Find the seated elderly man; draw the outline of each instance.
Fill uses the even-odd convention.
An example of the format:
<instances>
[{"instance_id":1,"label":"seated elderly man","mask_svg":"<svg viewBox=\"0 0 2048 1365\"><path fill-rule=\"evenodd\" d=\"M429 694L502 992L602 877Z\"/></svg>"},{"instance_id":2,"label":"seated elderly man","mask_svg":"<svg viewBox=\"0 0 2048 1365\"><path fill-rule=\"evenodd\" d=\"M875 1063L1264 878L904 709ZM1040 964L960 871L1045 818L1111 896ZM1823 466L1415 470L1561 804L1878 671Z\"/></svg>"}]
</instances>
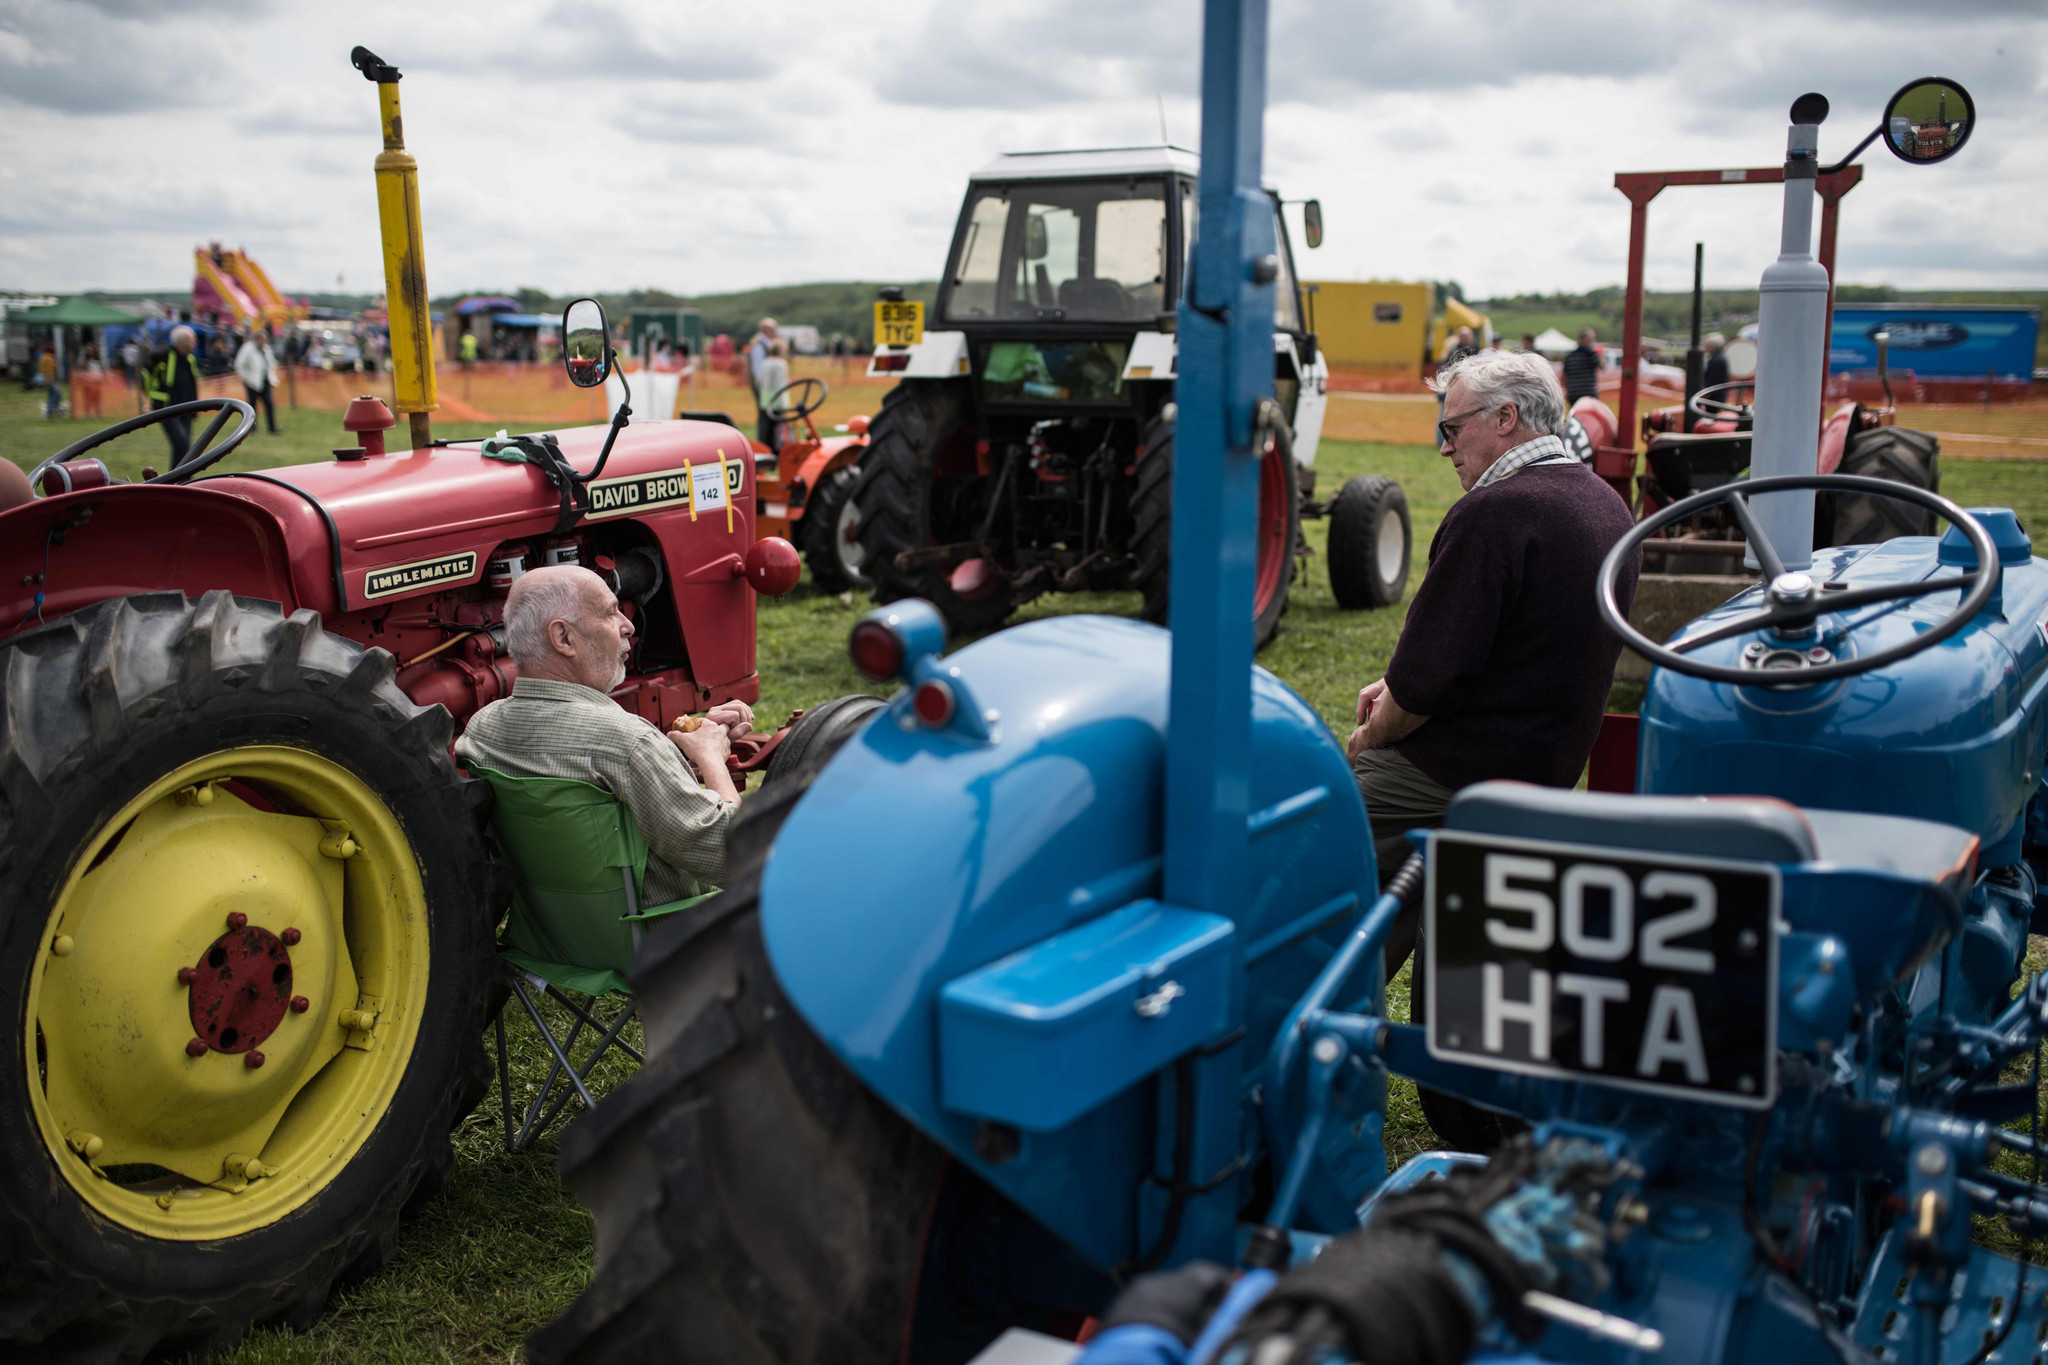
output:
<instances>
[{"instance_id":1,"label":"seated elderly man","mask_svg":"<svg viewBox=\"0 0 2048 1365\"><path fill-rule=\"evenodd\" d=\"M725 766L731 740L751 729L752 711L741 701L716 706L694 733L668 732L621 708L607 693L624 679L633 627L600 577L579 566L561 565L530 570L514 581L504 611L508 648L519 670L512 695L479 709L454 746L458 760L513 776L574 779L608 790L631 811L649 851L642 889L643 903L655 904L696 896L724 882L727 832L737 810L738 793Z\"/></svg>"},{"instance_id":2,"label":"seated elderly man","mask_svg":"<svg viewBox=\"0 0 2048 1365\"><path fill-rule=\"evenodd\" d=\"M1438 435L1466 493L1445 516L1432 541L1425 578L1415 595L1386 675L1362 689L1348 751L1372 824L1381 877L1389 878L1410 853L1404 831L1437 825L1456 790L1479 780L1505 778L1558 787L1574 786L1590 755L1621 646L1602 626L1595 604L1596 575L1606 554L1633 525L1629 508L1610 486L1566 451L1556 432L1566 424L1563 397L1549 364L1540 355L1494 351L1465 358L1446 368L1435 384L1446 398ZM1396 969L1415 941L1412 917L1389 937L1388 970ZM1620 606L1629 610L1638 571L1638 561L1630 563L1619 586Z\"/></svg>"}]
</instances>

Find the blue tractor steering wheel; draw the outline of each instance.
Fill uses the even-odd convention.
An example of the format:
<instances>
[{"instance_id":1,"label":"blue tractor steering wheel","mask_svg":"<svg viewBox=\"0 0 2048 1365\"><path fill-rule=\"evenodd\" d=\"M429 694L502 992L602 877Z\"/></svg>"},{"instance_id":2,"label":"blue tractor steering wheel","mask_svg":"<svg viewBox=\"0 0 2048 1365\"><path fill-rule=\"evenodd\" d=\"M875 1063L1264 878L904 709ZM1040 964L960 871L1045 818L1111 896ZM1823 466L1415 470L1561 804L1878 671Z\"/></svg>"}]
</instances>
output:
<instances>
[{"instance_id":1,"label":"blue tractor steering wheel","mask_svg":"<svg viewBox=\"0 0 2048 1365\"><path fill-rule=\"evenodd\" d=\"M1989 603L2002 578L1999 554L1986 527L1955 504L1931 492L1880 479L1843 475L1790 475L1734 482L1675 502L1637 524L1610 552L1599 569L1597 606L1606 628L1653 665L1697 678L1741 686L1804 686L1874 671L1924 651L1959 632ZM1961 574L1827 593L1805 571L1787 571L1747 503L1757 493L1806 489L1875 495L1907 502L1931 510L1964 533L1976 554L1976 566ZM1766 606L1667 647L1647 639L1619 608L1617 588L1624 566L1656 531L1713 507L1726 505L1762 569ZM1704 662L1690 655L1705 645L1766 628L1803 633L1822 615L1961 588L1959 605L1933 627L1902 644L1859 657L1800 667L1794 672L1766 667L1741 668Z\"/></svg>"}]
</instances>

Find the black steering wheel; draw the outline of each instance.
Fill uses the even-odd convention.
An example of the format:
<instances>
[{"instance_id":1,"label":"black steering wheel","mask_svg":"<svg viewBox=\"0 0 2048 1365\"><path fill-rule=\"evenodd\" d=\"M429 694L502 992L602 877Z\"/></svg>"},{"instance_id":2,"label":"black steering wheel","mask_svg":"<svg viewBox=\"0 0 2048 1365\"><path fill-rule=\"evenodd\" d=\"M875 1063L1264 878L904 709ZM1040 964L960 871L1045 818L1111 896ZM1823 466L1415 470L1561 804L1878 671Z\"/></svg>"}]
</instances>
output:
<instances>
[{"instance_id":1,"label":"black steering wheel","mask_svg":"<svg viewBox=\"0 0 2048 1365\"><path fill-rule=\"evenodd\" d=\"M1753 396L1750 401L1735 401L1726 396L1739 389L1754 393L1755 381L1751 378L1704 387L1695 392L1687 402L1687 407L1693 416L1701 420L1716 421L1729 420L1751 422Z\"/></svg>"},{"instance_id":2,"label":"black steering wheel","mask_svg":"<svg viewBox=\"0 0 2048 1365\"><path fill-rule=\"evenodd\" d=\"M791 382L775 393L768 401L767 408L769 415L778 422L793 422L807 419L823 406L829 394L829 387L824 380L814 377L804 377ZM794 402L786 405L783 400L794 393L799 396Z\"/></svg>"},{"instance_id":3,"label":"black steering wheel","mask_svg":"<svg viewBox=\"0 0 2048 1365\"><path fill-rule=\"evenodd\" d=\"M173 418L218 410L219 414L190 446L184 460L168 472L140 481L151 484L183 484L233 451L253 432L256 418L252 406L242 400L218 397L167 406L126 420L92 434L39 463L29 474L31 487L38 487L45 472L132 432ZM219 446L207 448L231 415L239 415L239 424Z\"/></svg>"},{"instance_id":4,"label":"black steering wheel","mask_svg":"<svg viewBox=\"0 0 2048 1365\"><path fill-rule=\"evenodd\" d=\"M1885 480L1847 475L1792 475L1734 482L1675 502L1637 524L1610 552L1601 566L1597 590L1598 609L1607 628L1651 664L1693 677L1740 686L1803 686L1867 673L1919 653L1958 633L1984 608L1998 588L2002 572L1998 552L1984 526L1953 503L1930 492ZM1805 489L1865 494L1896 499L1931 510L1964 532L1976 554L1976 567L1964 573L1860 589L1825 591L1804 571L1787 571L1747 503L1757 493ZM1726 505L1762 569L1766 606L1666 647L1651 641L1631 625L1618 605L1617 587L1623 568L1644 542L1662 528L1718 505ZM1902 644L1864 656L1838 660L1807 633L1819 617L1878 603L1903 600L1961 588L1959 605L1932 628ZM1705 645L1762 629L1774 629L1787 639L1780 645L1754 649L1755 662L1746 668L1704 663L1689 656Z\"/></svg>"}]
</instances>

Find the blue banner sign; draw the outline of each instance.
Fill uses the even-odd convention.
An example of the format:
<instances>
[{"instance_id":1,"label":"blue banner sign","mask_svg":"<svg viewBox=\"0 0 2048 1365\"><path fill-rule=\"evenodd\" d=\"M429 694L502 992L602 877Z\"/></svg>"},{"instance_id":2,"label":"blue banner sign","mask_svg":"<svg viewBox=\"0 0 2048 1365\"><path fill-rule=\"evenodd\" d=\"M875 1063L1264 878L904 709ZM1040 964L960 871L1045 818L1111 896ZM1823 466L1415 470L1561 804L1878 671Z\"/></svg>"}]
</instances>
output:
<instances>
[{"instance_id":1,"label":"blue banner sign","mask_svg":"<svg viewBox=\"0 0 2048 1365\"><path fill-rule=\"evenodd\" d=\"M1833 373L1875 371L1877 364L1876 334L1888 333L1887 365L1894 371L1910 371L1919 376L1983 377L1988 371L2002 378L2030 378L2034 372L2039 318L2036 306L1890 305L1840 305L1834 311L1829 370Z\"/></svg>"}]
</instances>

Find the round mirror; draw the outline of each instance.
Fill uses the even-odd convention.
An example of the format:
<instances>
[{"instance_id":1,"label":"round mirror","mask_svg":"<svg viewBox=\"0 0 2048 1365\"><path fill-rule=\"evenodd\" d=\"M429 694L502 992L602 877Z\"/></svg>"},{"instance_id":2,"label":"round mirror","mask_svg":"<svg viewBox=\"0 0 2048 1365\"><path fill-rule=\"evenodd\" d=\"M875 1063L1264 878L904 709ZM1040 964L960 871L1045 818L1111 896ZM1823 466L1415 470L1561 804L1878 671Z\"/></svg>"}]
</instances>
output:
<instances>
[{"instance_id":1,"label":"round mirror","mask_svg":"<svg viewBox=\"0 0 2048 1365\"><path fill-rule=\"evenodd\" d=\"M1308 247L1312 249L1318 248L1322 245L1324 234L1322 210L1318 199L1311 199L1305 202L1303 211L1304 227L1304 238Z\"/></svg>"},{"instance_id":2,"label":"round mirror","mask_svg":"<svg viewBox=\"0 0 2048 1365\"><path fill-rule=\"evenodd\" d=\"M603 309L594 299L582 298L571 303L565 311L563 321L563 360L571 383L579 387L593 387L603 383L609 371L610 352L606 319Z\"/></svg>"},{"instance_id":3,"label":"round mirror","mask_svg":"<svg viewBox=\"0 0 2048 1365\"><path fill-rule=\"evenodd\" d=\"M1755 340L1739 336L1725 345L1724 353L1728 366L1728 372L1731 379L1747 379L1755 376L1758 356L1758 346Z\"/></svg>"},{"instance_id":4,"label":"round mirror","mask_svg":"<svg viewBox=\"0 0 2048 1365\"><path fill-rule=\"evenodd\" d=\"M1885 145L1899 158L1915 164L1929 164L1947 159L1961 149L1970 135L1975 116L1973 100L1961 86L1944 78L1924 78L1908 84L1893 96L1886 109L1883 133Z\"/></svg>"}]
</instances>

